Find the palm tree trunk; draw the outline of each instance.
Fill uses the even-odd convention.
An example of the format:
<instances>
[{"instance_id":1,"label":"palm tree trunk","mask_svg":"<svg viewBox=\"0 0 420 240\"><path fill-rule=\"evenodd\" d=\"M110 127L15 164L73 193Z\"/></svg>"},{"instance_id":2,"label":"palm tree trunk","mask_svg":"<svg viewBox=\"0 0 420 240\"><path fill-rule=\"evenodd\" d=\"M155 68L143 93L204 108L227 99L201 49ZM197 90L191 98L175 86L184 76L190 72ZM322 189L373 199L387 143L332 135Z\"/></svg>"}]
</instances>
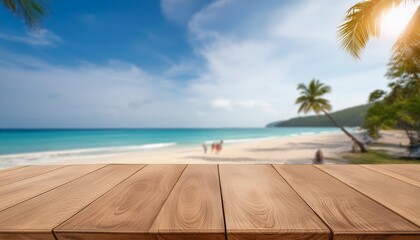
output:
<instances>
[{"instance_id":1,"label":"palm tree trunk","mask_svg":"<svg viewBox=\"0 0 420 240\"><path fill-rule=\"evenodd\" d=\"M324 110L322 110L325 115L329 118L331 122L339 128L349 137L357 144L360 149L361 152L364 153L368 152L366 148L362 142L361 142L357 139L344 128L338 124L335 120L335 119L332 118L330 114L329 114Z\"/></svg>"}]
</instances>

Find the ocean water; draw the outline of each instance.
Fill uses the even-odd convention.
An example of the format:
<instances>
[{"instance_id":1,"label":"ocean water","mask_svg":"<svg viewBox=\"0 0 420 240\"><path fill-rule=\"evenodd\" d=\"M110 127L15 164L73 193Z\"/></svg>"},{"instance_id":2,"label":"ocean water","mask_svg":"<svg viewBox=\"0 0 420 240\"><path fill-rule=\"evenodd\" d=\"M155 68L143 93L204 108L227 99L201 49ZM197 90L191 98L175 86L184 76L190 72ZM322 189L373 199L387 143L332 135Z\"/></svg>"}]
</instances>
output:
<instances>
[{"instance_id":1,"label":"ocean water","mask_svg":"<svg viewBox=\"0 0 420 240\"><path fill-rule=\"evenodd\" d=\"M70 150L83 152L98 151L136 150L152 148L200 144L204 142L209 142L222 140L226 143L231 143L255 140L258 139L321 133L333 132L340 131L336 128L248 128L244 129L238 128L227 128L225 129L96 129L40 130L0 130L0 155L42 152L63 151Z\"/></svg>"},{"instance_id":2,"label":"ocean water","mask_svg":"<svg viewBox=\"0 0 420 240\"><path fill-rule=\"evenodd\" d=\"M194 145L199 146L204 142L210 143L210 142L222 140L227 144L263 139L301 135L334 132L340 131L336 128L235 128L213 129L60 129L49 129L37 130L33 129L17 130L0 130L0 167L14 165L19 162L26 164L24 160L31 160L49 159L67 156L72 156L104 154L135 151L144 151L152 149L175 147Z\"/></svg>"}]
</instances>

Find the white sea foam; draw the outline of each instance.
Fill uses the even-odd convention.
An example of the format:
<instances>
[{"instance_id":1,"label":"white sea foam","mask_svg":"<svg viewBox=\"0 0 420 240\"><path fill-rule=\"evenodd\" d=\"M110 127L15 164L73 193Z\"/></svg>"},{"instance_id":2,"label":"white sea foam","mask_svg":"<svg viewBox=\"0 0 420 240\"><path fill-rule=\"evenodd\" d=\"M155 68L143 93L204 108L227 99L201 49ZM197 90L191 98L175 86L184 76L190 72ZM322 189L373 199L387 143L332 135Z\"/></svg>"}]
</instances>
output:
<instances>
[{"instance_id":1,"label":"white sea foam","mask_svg":"<svg viewBox=\"0 0 420 240\"><path fill-rule=\"evenodd\" d=\"M0 156L0 167L4 163L8 163L8 165L18 165L35 163L39 164L43 164L53 162L59 158L63 158L67 157L89 155L110 154L114 153L127 152L139 150L143 150L161 148L168 147L177 145L172 141L171 143L160 143L148 144L133 146L107 147L95 148L80 149L57 151L49 151L29 153L17 154L12 154Z\"/></svg>"},{"instance_id":2,"label":"white sea foam","mask_svg":"<svg viewBox=\"0 0 420 240\"><path fill-rule=\"evenodd\" d=\"M301 135L313 135L317 133L314 132L302 132Z\"/></svg>"},{"instance_id":3,"label":"white sea foam","mask_svg":"<svg viewBox=\"0 0 420 240\"><path fill-rule=\"evenodd\" d=\"M115 147L115 149L122 150L129 150L146 149L160 148L174 146L177 144L174 142L170 143L164 143L148 144L136 146L131 146L119 147Z\"/></svg>"},{"instance_id":4,"label":"white sea foam","mask_svg":"<svg viewBox=\"0 0 420 240\"><path fill-rule=\"evenodd\" d=\"M266 137L254 138L236 139L228 139L222 141L225 143L236 143L249 142L262 140L266 140L278 138L273 136L271 137ZM206 140L205 143L210 144L214 142L220 142L220 140Z\"/></svg>"}]
</instances>

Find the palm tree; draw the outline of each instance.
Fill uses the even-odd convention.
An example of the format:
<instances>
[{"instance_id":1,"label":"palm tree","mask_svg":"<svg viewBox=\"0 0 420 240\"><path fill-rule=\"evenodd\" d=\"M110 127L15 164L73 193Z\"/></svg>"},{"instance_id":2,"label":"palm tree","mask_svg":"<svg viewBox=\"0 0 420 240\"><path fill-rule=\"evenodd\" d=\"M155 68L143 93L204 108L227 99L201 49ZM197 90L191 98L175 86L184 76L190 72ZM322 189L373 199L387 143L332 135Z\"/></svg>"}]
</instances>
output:
<instances>
[{"instance_id":1,"label":"palm tree","mask_svg":"<svg viewBox=\"0 0 420 240\"><path fill-rule=\"evenodd\" d=\"M28 27L31 29L36 29L39 25L41 18L46 15L47 11L48 4L48 0L2 0L4 7L9 10L15 15L23 19Z\"/></svg>"},{"instance_id":2,"label":"palm tree","mask_svg":"<svg viewBox=\"0 0 420 240\"><path fill-rule=\"evenodd\" d=\"M311 111L316 112L314 113L318 114L322 111L331 121L335 125L339 128L359 146L361 152L368 152L364 145L351 134L344 128L337 123L328 112L332 109L332 108L328 100L322 97L324 95L330 92L331 90L330 86L325 85L318 80L312 79L308 86L302 83L298 84L297 90L300 90L300 97L297 98L296 103L300 105L298 112L304 112L305 114Z\"/></svg>"},{"instance_id":3,"label":"palm tree","mask_svg":"<svg viewBox=\"0 0 420 240\"><path fill-rule=\"evenodd\" d=\"M343 23L339 26L339 39L343 48L359 61L362 51L371 37L379 37L381 33L381 23L384 12L409 2L417 2L420 0L365 0L354 5L346 12L346 16ZM399 64L399 68L405 69L410 73L420 73L420 67L419 53L420 47L420 7L418 7L414 15L407 26L394 45L393 50L393 54L391 60L391 65Z\"/></svg>"}]
</instances>

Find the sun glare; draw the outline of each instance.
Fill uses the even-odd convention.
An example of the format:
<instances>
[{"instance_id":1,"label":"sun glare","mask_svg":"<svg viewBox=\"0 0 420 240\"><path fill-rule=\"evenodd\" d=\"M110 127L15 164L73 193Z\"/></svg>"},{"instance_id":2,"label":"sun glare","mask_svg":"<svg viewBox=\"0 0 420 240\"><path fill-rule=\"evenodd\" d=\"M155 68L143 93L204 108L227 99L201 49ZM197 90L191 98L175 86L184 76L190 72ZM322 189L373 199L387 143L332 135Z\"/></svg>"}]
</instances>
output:
<instances>
[{"instance_id":1,"label":"sun glare","mask_svg":"<svg viewBox=\"0 0 420 240\"><path fill-rule=\"evenodd\" d=\"M389 36L397 36L401 33L402 33L404 29L413 15L416 10L418 6L418 4L403 4L398 7L394 7L389 11L384 13L383 17L382 18L381 26L382 34Z\"/></svg>"}]
</instances>

